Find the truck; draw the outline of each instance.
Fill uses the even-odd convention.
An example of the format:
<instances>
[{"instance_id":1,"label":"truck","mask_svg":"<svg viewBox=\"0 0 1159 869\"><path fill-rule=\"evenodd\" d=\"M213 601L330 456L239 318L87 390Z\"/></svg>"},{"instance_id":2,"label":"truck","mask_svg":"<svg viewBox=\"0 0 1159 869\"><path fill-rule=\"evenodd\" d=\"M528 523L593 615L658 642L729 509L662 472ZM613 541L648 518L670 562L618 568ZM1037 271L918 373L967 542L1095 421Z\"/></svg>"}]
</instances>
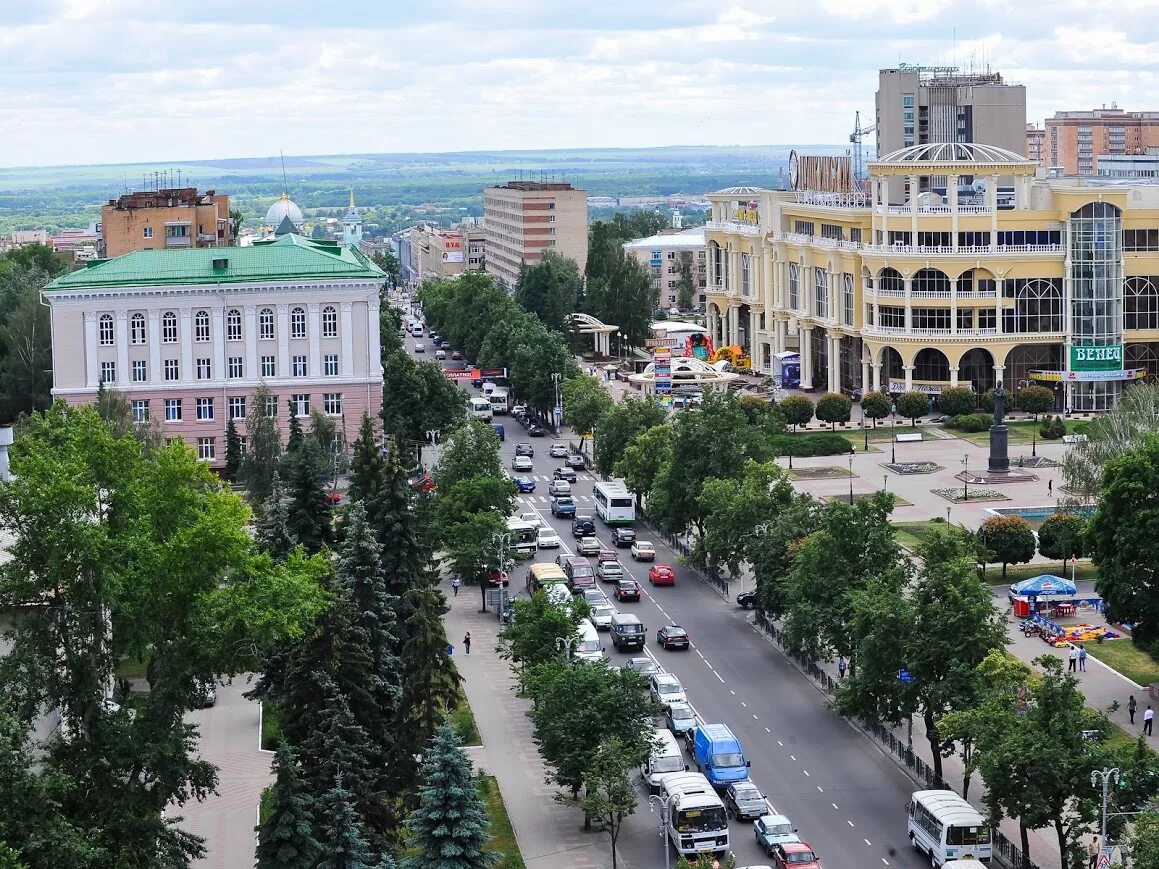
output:
<instances>
[{"instance_id":1,"label":"truck","mask_svg":"<svg viewBox=\"0 0 1159 869\"><path fill-rule=\"evenodd\" d=\"M740 742L723 722L700 725L696 731L693 749L697 769L703 773L715 788L722 790L734 782L747 780L750 763L745 757Z\"/></svg>"},{"instance_id":2,"label":"truck","mask_svg":"<svg viewBox=\"0 0 1159 869\"><path fill-rule=\"evenodd\" d=\"M666 833L678 852L685 855L698 855L705 852L723 853L729 849L729 831L727 813L723 802L704 775L688 772L677 772L660 776L660 794L668 803Z\"/></svg>"},{"instance_id":3,"label":"truck","mask_svg":"<svg viewBox=\"0 0 1159 869\"><path fill-rule=\"evenodd\" d=\"M496 386L490 393L488 397L494 414L507 414L510 410L510 393L509 388Z\"/></svg>"},{"instance_id":4,"label":"truck","mask_svg":"<svg viewBox=\"0 0 1159 869\"><path fill-rule=\"evenodd\" d=\"M801 367L800 354L791 350L779 353L773 353L770 359L773 379L778 381L781 389L795 389L801 387Z\"/></svg>"}]
</instances>

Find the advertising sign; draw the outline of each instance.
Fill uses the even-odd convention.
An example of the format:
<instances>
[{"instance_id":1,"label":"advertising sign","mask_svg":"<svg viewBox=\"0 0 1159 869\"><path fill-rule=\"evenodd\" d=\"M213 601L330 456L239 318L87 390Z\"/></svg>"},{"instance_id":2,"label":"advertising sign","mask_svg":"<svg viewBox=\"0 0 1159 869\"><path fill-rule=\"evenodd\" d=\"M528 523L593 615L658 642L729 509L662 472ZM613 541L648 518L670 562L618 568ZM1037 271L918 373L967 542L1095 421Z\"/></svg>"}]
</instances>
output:
<instances>
[{"instance_id":1,"label":"advertising sign","mask_svg":"<svg viewBox=\"0 0 1159 869\"><path fill-rule=\"evenodd\" d=\"M478 369L444 369L444 375L448 378L454 380L462 379L469 380L479 376Z\"/></svg>"},{"instance_id":2,"label":"advertising sign","mask_svg":"<svg viewBox=\"0 0 1159 869\"><path fill-rule=\"evenodd\" d=\"M662 395L670 393L672 387L671 364L671 351L667 348L654 348L653 353L654 377L654 392Z\"/></svg>"},{"instance_id":3,"label":"advertising sign","mask_svg":"<svg viewBox=\"0 0 1159 869\"><path fill-rule=\"evenodd\" d=\"M735 220L739 223L756 226L759 225L759 210L757 202L752 201L746 204L738 206L735 216Z\"/></svg>"},{"instance_id":4,"label":"advertising sign","mask_svg":"<svg viewBox=\"0 0 1159 869\"><path fill-rule=\"evenodd\" d=\"M464 261L463 250L451 251L447 250L442 253L442 261L445 263L461 263Z\"/></svg>"},{"instance_id":5,"label":"advertising sign","mask_svg":"<svg viewBox=\"0 0 1159 869\"><path fill-rule=\"evenodd\" d=\"M1113 381L1143 379L1147 376L1147 369L1143 368L1138 369L1093 371L1068 371L1065 379L1069 382Z\"/></svg>"},{"instance_id":6,"label":"advertising sign","mask_svg":"<svg viewBox=\"0 0 1159 869\"><path fill-rule=\"evenodd\" d=\"M1118 371L1123 369L1124 354L1122 344L1097 346L1071 346L1070 351L1070 371Z\"/></svg>"}]
</instances>

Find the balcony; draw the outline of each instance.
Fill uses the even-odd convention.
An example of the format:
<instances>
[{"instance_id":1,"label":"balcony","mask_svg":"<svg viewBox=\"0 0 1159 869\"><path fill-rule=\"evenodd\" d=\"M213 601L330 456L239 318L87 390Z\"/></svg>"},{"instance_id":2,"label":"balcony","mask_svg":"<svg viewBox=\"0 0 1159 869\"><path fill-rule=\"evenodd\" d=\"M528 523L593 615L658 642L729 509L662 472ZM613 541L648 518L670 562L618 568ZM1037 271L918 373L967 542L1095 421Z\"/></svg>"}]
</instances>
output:
<instances>
[{"instance_id":1,"label":"balcony","mask_svg":"<svg viewBox=\"0 0 1159 869\"><path fill-rule=\"evenodd\" d=\"M165 239L165 244L166 248L187 248L191 246L191 236L167 236Z\"/></svg>"},{"instance_id":2,"label":"balcony","mask_svg":"<svg viewBox=\"0 0 1159 869\"><path fill-rule=\"evenodd\" d=\"M759 226L742 223L735 221L710 221L705 224L706 230L716 230L757 237L763 236L763 229Z\"/></svg>"},{"instance_id":3,"label":"balcony","mask_svg":"<svg viewBox=\"0 0 1159 869\"><path fill-rule=\"evenodd\" d=\"M867 336L887 337L922 338L979 338L996 336L998 332L996 328L972 329L960 329L956 331L946 328L925 329L916 327L908 330L904 327L868 326L862 328L862 333Z\"/></svg>"},{"instance_id":4,"label":"balcony","mask_svg":"<svg viewBox=\"0 0 1159 869\"><path fill-rule=\"evenodd\" d=\"M891 244L865 244L860 245L861 251L866 254L886 255L955 256L968 256L972 257L1002 255L1022 255L1033 254L1062 255L1065 248L1061 245L1040 244L1026 245L961 246L956 249L946 246Z\"/></svg>"},{"instance_id":5,"label":"balcony","mask_svg":"<svg viewBox=\"0 0 1159 869\"><path fill-rule=\"evenodd\" d=\"M845 250L855 251L861 249L861 243L857 242L834 239L798 233L782 233L778 232L773 234L773 240L797 244L806 244L824 249Z\"/></svg>"}]
</instances>

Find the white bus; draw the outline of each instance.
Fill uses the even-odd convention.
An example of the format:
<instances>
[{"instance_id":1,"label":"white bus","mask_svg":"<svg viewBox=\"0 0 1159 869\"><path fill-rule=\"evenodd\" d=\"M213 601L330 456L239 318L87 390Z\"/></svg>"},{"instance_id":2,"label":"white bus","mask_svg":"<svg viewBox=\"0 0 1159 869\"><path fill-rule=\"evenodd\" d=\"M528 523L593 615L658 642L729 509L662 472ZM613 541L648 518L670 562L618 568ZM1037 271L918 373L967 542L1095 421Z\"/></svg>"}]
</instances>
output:
<instances>
[{"instance_id":1,"label":"white bus","mask_svg":"<svg viewBox=\"0 0 1159 869\"><path fill-rule=\"evenodd\" d=\"M680 854L693 855L711 852L720 853L729 850L729 830L727 812L721 799L713 787L701 773L679 772L659 777L661 794L670 798L669 804L667 833L674 846Z\"/></svg>"},{"instance_id":2,"label":"white bus","mask_svg":"<svg viewBox=\"0 0 1159 869\"><path fill-rule=\"evenodd\" d=\"M594 488L594 498L597 514L608 525L631 525L635 519L635 495L627 489L622 480L613 479L606 482L597 482Z\"/></svg>"},{"instance_id":3,"label":"white bus","mask_svg":"<svg viewBox=\"0 0 1159 869\"><path fill-rule=\"evenodd\" d=\"M493 420L493 409L489 401L485 398L474 397L469 399L468 403L469 409L469 416L472 418L487 421Z\"/></svg>"},{"instance_id":4,"label":"white bus","mask_svg":"<svg viewBox=\"0 0 1159 869\"><path fill-rule=\"evenodd\" d=\"M510 538L509 545L520 554L529 555L537 552L537 528L529 523L522 520L517 517L510 517L507 521L507 530Z\"/></svg>"},{"instance_id":5,"label":"white bus","mask_svg":"<svg viewBox=\"0 0 1159 869\"><path fill-rule=\"evenodd\" d=\"M914 848L928 856L932 866L939 867L951 860L973 859L989 864L992 856L992 834L981 813L953 791L943 790L924 790L913 793L907 807L907 824L909 837Z\"/></svg>"}]
</instances>

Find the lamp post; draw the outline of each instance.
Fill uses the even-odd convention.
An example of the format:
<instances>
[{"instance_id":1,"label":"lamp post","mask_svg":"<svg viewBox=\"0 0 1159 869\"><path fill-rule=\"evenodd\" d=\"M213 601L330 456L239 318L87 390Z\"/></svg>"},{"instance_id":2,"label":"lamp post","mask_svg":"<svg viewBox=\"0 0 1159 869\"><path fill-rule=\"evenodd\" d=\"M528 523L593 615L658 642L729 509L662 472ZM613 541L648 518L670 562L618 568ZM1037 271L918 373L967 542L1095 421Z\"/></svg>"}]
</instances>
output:
<instances>
[{"instance_id":1,"label":"lamp post","mask_svg":"<svg viewBox=\"0 0 1159 869\"><path fill-rule=\"evenodd\" d=\"M1036 456L1036 426L1032 424L1032 458Z\"/></svg>"},{"instance_id":2,"label":"lamp post","mask_svg":"<svg viewBox=\"0 0 1159 869\"><path fill-rule=\"evenodd\" d=\"M849 482L850 487L849 490L849 502L852 506L854 502L853 481L853 471L852 467L853 461L853 456L851 453L848 459L849 465L849 475L850 473Z\"/></svg>"},{"instance_id":3,"label":"lamp post","mask_svg":"<svg viewBox=\"0 0 1159 869\"><path fill-rule=\"evenodd\" d=\"M499 591L503 592L502 579L502 575L506 568L506 555L511 543L512 535L505 533L496 535L493 539L497 550L497 569L500 573L500 582ZM484 598L483 612L486 612L486 599Z\"/></svg>"},{"instance_id":4,"label":"lamp post","mask_svg":"<svg viewBox=\"0 0 1159 869\"><path fill-rule=\"evenodd\" d=\"M570 664L572 649L579 639L578 635L569 638L559 637L555 637L555 644L557 649L563 652L564 664Z\"/></svg>"},{"instance_id":5,"label":"lamp post","mask_svg":"<svg viewBox=\"0 0 1159 869\"><path fill-rule=\"evenodd\" d=\"M883 492L888 492L888 475L883 475Z\"/></svg>"},{"instance_id":6,"label":"lamp post","mask_svg":"<svg viewBox=\"0 0 1159 869\"><path fill-rule=\"evenodd\" d=\"M649 795L650 811L655 811L650 806L659 805L661 810L660 817L660 832L665 861L665 869L670 869L670 850L667 830L669 822L672 798L668 795Z\"/></svg>"},{"instance_id":7,"label":"lamp post","mask_svg":"<svg viewBox=\"0 0 1159 869\"><path fill-rule=\"evenodd\" d=\"M618 340L618 354L622 361L626 360L626 354L624 353L626 334L622 331L617 332Z\"/></svg>"},{"instance_id":8,"label":"lamp post","mask_svg":"<svg viewBox=\"0 0 1159 869\"><path fill-rule=\"evenodd\" d=\"M968 485L969 481L968 468L968 454L964 456L962 461L965 469L963 477L964 487L964 494L963 501L968 503Z\"/></svg>"},{"instance_id":9,"label":"lamp post","mask_svg":"<svg viewBox=\"0 0 1159 869\"><path fill-rule=\"evenodd\" d=\"M895 431L896 415L891 418L891 464L896 464L896 436ZM896 409L895 407L894 413L896 413Z\"/></svg>"},{"instance_id":10,"label":"lamp post","mask_svg":"<svg viewBox=\"0 0 1159 869\"><path fill-rule=\"evenodd\" d=\"M952 507L948 506L946 508L946 521L948 525L950 522L951 508Z\"/></svg>"},{"instance_id":11,"label":"lamp post","mask_svg":"<svg viewBox=\"0 0 1159 869\"><path fill-rule=\"evenodd\" d=\"M554 407L561 409L558 414L553 410L553 419L557 433L562 421L562 406L560 394L560 384L562 375L558 372L554 372L551 376L554 385L555 399L555 403ZM582 447L582 432L580 433L581 439L581 449Z\"/></svg>"},{"instance_id":12,"label":"lamp post","mask_svg":"<svg viewBox=\"0 0 1159 869\"><path fill-rule=\"evenodd\" d=\"M862 408L860 424L863 433L864 443L864 451L868 452L868 429L867 427L863 408Z\"/></svg>"},{"instance_id":13,"label":"lamp post","mask_svg":"<svg viewBox=\"0 0 1159 869\"><path fill-rule=\"evenodd\" d=\"M426 440L432 445L432 449L438 442L438 439L442 432L436 428L425 432ZM419 458L419 464L422 468L422 452L423 444L421 441L418 446Z\"/></svg>"},{"instance_id":14,"label":"lamp post","mask_svg":"<svg viewBox=\"0 0 1159 869\"><path fill-rule=\"evenodd\" d=\"M1105 848L1108 812L1109 788L1111 784L1117 784L1119 773L1119 768L1112 768L1092 771L1090 778L1092 787L1101 787L1101 821L1100 848Z\"/></svg>"}]
</instances>

